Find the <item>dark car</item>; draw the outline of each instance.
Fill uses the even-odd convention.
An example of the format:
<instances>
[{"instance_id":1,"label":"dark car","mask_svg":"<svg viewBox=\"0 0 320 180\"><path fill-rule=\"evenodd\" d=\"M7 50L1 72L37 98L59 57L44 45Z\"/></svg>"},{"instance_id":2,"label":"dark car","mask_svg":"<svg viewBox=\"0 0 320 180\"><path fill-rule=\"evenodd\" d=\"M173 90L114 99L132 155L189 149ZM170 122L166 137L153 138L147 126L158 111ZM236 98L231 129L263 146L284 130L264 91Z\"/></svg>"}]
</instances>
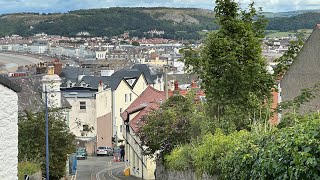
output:
<instances>
[{"instance_id":1,"label":"dark car","mask_svg":"<svg viewBox=\"0 0 320 180\"><path fill-rule=\"evenodd\" d=\"M87 152L85 148L78 148L76 152L76 155L77 159L87 159Z\"/></svg>"}]
</instances>

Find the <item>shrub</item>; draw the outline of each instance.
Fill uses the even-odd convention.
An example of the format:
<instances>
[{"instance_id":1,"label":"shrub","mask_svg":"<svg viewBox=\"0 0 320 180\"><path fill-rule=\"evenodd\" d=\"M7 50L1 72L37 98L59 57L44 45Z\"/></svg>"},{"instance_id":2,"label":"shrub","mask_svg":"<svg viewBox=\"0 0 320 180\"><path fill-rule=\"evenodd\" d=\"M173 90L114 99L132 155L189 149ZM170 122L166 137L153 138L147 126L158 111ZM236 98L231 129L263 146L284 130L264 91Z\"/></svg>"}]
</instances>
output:
<instances>
[{"instance_id":1,"label":"shrub","mask_svg":"<svg viewBox=\"0 0 320 180\"><path fill-rule=\"evenodd\" d=\"M40 164L38 164L30 162L21 162L19 163L18 164L18 178L19 180L23 180L24 179L24 175L32 175L40 171L41 169Z\"/></svg>"},{"instance_id":2,"label":"shrub","mask_svg":"<svg viewBox=\"0 0 320 180\"><path fill-rule=\"evenodd\" d=\"M190 145L184 145L186 146L181 146L174 149L170 154L165 156L165 164L167 168L174 170L182 171L185 170L192 168L192 155L194 152Z\"/></svg>"},{"instance_id":3,"label":"shrub","mask_svg":"<svg viewBox=\"0 0 320 180\"><path fill-rule=\"evenodd\" d=\"M231 152L224 158L222 158L220 163L222 171L221 176L224 179L316 179L320 178L320 119L318 115L305 115L300 122L297 122L294 126L275 130L265 134L252 136L252 138L238 148Z\"/></svg>"}]
</instances>

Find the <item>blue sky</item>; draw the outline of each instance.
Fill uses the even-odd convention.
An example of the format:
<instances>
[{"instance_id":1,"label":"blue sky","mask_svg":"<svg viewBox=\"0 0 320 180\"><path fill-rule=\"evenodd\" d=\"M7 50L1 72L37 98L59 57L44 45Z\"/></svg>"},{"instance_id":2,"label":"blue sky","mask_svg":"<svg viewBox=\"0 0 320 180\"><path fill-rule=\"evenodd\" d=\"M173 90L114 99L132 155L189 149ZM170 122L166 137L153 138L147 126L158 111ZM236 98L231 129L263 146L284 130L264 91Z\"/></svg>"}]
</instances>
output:
<instances>
[{"instance_id":1,"label":"blue sky","mask_svg":"<svg viewBox=\"0 0 320 180\"><path fill-rule=\"evenodd\" d=\"M196 8L213 9L214 5L214 0L0 0L0 14L8 13L21 12L62 12L66 12L71 10L82 9L100 8L117 7L154 7L158 6L175 7L189 7ZM311 9L320 9L320 0L255 0L256 4L262 7L265 12L281 12L298 10ZM236 0L244 5L252 0Z\"/></svg>"}]
</instances>

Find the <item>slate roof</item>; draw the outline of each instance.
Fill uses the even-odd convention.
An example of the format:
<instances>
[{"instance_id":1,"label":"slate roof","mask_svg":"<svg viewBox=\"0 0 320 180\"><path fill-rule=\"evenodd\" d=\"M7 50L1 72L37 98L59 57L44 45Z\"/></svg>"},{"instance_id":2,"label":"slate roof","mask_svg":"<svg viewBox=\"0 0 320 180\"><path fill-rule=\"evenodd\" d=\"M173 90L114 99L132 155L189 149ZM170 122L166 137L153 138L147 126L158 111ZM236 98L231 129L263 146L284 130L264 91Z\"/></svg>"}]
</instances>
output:
<instances>
[{"instance_id":1,"label":"slate roof","mask_svg":"<svg viewBox=\"0 0 320 180\"><path fill-rule=\"evenodd\" d=\"M90 75L94 74L89 70L91 69L85 68L69 66L66 66L66 67L62 69L61 77L65 78L66 80L69 79L73 82L73 80L77 80L78 76L81 75Z\"/></svg>"},{"instance_id":2,"label":"slate roof","mask_svg":"<svg viewBox=\"0 0 320 180\"><path fill-rule=\"evenodd\" d=\"M162 73L157 72L154 70L149 66L146 64L135 64L129 69L122 69L118 71L111 75L113 77L133 78L138 78L141 74L142 73L144 74L148 84L154 84L154 82L159 76L159 79L162 75Z\"/></svg>"},{"instance_id":3,"label":"slate roof","mask_svg":"<svg viewBox=\"0 0 320 180\"><path fill-rule=\"evenodd\" d=\"M111 88L112 91L116 90L120 83L123 79L122 77L118 77L102 76L84 76L81 80L80 82L83 81L87 84L91 85L89 87L95 88L99 88L98 87L100 80L106 85L110 88Z\"/></svg>"},{"instance_id":4,"label":"slate roof","mask_svg":"<svg viewBox=\"0 0 320 180\"><path fill-rule=\"evenodd\" d=\"M157 78L162 76L162 73L156 72L152 67L147 65L148 64L137 64L133 65L131 69L137 69L144 73L147 80L149 84L154 84L154 82ZM150 79L152 82L149 83Z\"/></svg>"},{"instance_id":5,"label":"slate roof","mask_svg":"<svg viewBox=\"0 0 320 180\"><path fill-rule=\"evenodd\" d=\"M140 119L151 111L159 108L159 105L161 101L165 101L165 94L163 91L159 91L150 86L148 86L141 94L140 96L135 99L125 111L121 114L122 120L126 121L128 117L128 113L129 115L131 114L139 111L139 112L134 118L130 120L129 124L134 131L136 132L142 124L140 123Z\"/></svg>"},{"instance_id":6,"label":"slate roof","mask_svg":"<svg viewBox=\"0 0 320 180\"><path fill-rule=\"evenodd\" d=\"M8 88L16 92L20 92L21 91L21 87L13 82L8 78L4 76L0 75L0 84L2 84L2 85L7 87Z\"/></svg>"},{"instance_id":7,"label":"slate roof","mask_svg":"<svg viewBox=\"0 0 320 180\"><path fill-rule=\"evenodd\" d=\"M10 78L11 81L18 85L22 87L22 89L18 94L18 112L22 112L26 110L34 112L38 112L44 109L44 103L42 99L42 83L41 81L43 76L42 74L40 75L29 76L21 77L16 77ZM67 108L71 107L71 106L65 98L64 96L61 96L61 103L63 108Z\"/></svg>"},{"instance_id":8,"label":"slate roof","mask_svg":"<svg viewBox=\"0 0 320 180\"><path fill-rule=\"evenodd\" d=\"M136 78L140 76L141 72L140 70L136 69L122 69L120 70L119 70L112 74L112 77L120 77L127 78L131 78L135 77Z\"/></svg>"}]
</instances>

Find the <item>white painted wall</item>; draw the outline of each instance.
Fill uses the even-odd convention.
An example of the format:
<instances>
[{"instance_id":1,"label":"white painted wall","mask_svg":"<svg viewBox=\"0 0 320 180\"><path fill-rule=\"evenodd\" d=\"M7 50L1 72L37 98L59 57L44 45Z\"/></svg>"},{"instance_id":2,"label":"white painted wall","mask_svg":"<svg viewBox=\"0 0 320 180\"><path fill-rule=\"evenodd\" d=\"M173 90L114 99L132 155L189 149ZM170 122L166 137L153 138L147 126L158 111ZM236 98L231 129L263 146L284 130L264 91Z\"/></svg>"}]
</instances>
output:
<instances>
[{"instance_id":1,"label":"white painted wall","mask_svg":"<svg viewBox=\"0 0 320 180\"><path fill-rule=\"evenodd\" d=\"M72 107L69 114L69 127L72 133L77 137L92 137L96 136L96 131L97 127L96 120L96 100L93 98L78 98L74 97L76 98L67 98L67 100L70 104ZM90 126L94 127L94 129L92 132L88 132L86 135L82 136L81 133L83 129L83 124L87 124ZM80 102L86 102L86 109L80 109ZM80 120L81 124L82 125L77 124Z\"/></svg>"},{"instance_id":2,"label":"white painted wall","mask_svg":"<svg viewBox=\"0 0 320 180\"><path fill-rule=\"evenodd\" d=\"M8 88L0 84L0 96L2 99L0 102L0 150L1 154L0 159L0 179L3 180L7 179L10 180L18 180L17 174L18 174L17 168L18 164L18 124L17 126L18 120L18 96L15 92Z\"/></svg>"}]
</instances>

